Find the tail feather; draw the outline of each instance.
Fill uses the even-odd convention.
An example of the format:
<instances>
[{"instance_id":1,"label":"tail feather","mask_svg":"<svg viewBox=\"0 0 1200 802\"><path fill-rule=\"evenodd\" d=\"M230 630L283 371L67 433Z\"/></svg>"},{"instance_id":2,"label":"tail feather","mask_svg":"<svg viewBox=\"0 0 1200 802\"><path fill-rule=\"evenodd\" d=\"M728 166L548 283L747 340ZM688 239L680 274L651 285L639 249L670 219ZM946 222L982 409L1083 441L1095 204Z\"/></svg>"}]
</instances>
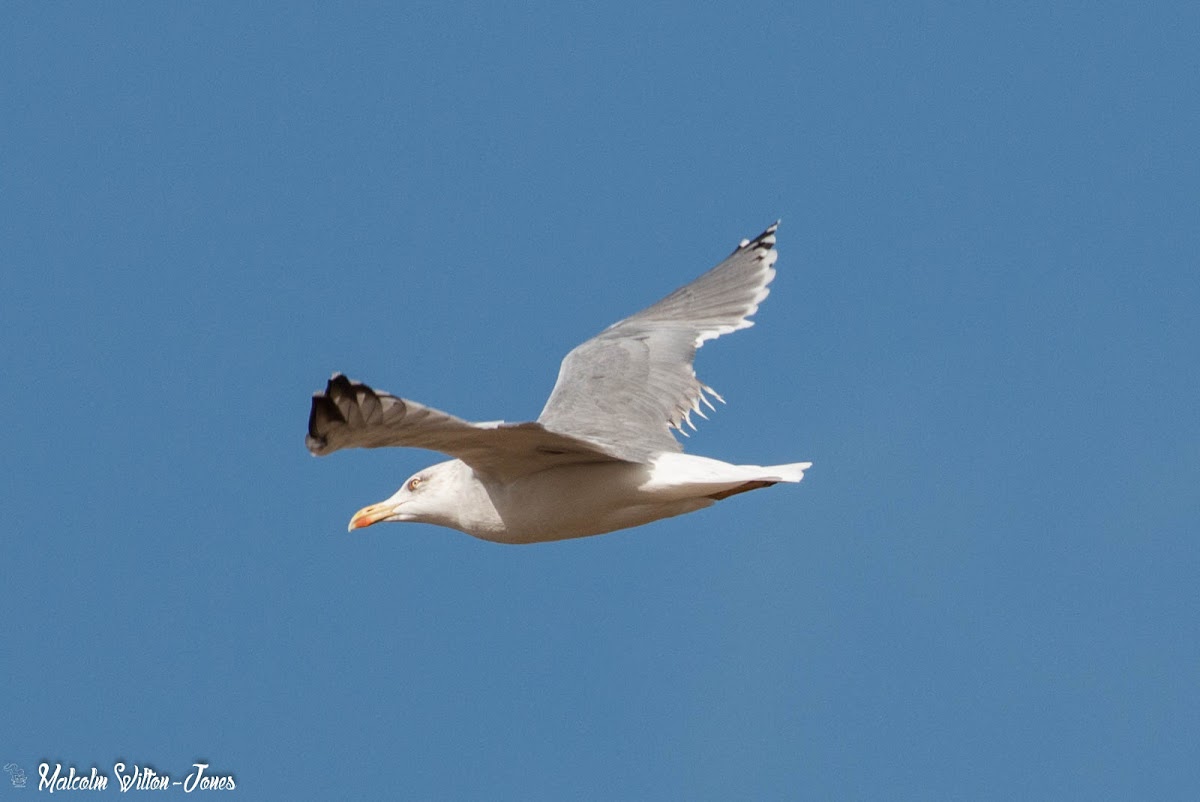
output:
<instances>
[{"instance_id":1,"label":"tail feather","mask_svg":"<svg viewBox=\"0 0 1200 802\"><path fill-rule=\"evenodd\" d=\"M724 489L706 496L715 500L722 500L728 497L753 490L772 486L780 482L787 482L792 483L802 481L805 470L812 466L810 462L770 466L737 466L741 468L760 471L762 474L751 480Z\"/></svg>"},{"instance_id":2,"label":"tail feather","mask_svg":"<svg viewBox=\"0 0 1200 802\"><path fill-rule=\"evenodd\" d=\"M783 482L794 483L801 481L811 462L803 462L769 466L731 464L710 458L682 453L665 453L659 455L651 465L650 476L641 489L663 497L682 498L704 497L718 499Z\"/></svg>"},{"instance_id":3,"label":"tail feather","mask_svg":"<svg viewBox=\"0 0 1200 802\"><path fill-rule=\"evenodd\" d=\"M794 463L762 467L764 480L772 480L786 482L798 482L802 480L804 475L804 471L812 467L812 462L800 462Z\"/></svg>"}]
</instances>

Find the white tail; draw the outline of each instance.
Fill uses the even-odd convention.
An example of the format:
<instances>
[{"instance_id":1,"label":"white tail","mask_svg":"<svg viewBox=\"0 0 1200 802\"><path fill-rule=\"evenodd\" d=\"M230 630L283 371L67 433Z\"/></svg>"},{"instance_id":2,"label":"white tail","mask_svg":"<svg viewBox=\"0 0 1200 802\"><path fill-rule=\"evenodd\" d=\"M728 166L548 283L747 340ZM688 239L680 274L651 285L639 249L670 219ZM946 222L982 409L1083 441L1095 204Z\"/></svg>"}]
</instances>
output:
<instances>
[{"instance_id":1,"label":"white tail","mask_svg":"<svg viewBox=\"0 0 1200 802\"><path fill-rule=\"evenodd\" d=\"M803 479L805 470L811 468L812 462L801 462L788 464L769 466L758 468L764 474L759 478L766 479L774 479L785 482L798 482Z\"/></svg>"},{"instance_id":2,"label":"white tail","mask_svg":"<svg viewBox=\"0 0 1200 802\"><path fill-rule=\"evenodd\" d=\"M705 457L681 453L665 453L657 456L652 463L650 478L640 489L665 498L690 498L703 497L717 499L782 482L796 483L802 480L805 471L813 463L807 462L768 466L736 465Z\"/></svg>"}]
</instances>

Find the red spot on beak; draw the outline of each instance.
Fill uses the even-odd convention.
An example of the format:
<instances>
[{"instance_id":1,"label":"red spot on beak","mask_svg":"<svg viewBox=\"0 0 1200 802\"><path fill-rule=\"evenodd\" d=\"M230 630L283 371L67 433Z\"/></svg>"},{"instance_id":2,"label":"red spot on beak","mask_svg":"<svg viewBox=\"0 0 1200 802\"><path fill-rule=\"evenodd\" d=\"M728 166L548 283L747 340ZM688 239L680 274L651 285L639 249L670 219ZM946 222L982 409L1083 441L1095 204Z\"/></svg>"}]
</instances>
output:
<instances>
[{"instance_id":1,"label":"red spot on beak","mask_svg":"<svg viewBox=\"0 0 1200 802\"><path fill-rule=\"evenodd\" d=\"M385 519L393 513L393 507L386 504L375 504L366 507L358 511L351 519L348 527L348 531L366 527Z\"/></svg>"}]
</instances>

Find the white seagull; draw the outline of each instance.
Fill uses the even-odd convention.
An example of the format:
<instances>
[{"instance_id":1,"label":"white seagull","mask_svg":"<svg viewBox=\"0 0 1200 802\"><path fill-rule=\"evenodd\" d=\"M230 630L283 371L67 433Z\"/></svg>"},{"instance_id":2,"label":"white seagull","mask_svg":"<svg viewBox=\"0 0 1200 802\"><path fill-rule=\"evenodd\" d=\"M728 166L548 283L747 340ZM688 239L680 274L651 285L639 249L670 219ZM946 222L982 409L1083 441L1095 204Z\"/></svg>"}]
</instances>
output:
<instances>
[{"instance_id":1,"label":"white seagull","mask_svg":"<svg viewBox=\"0 0 1200 802\"><path fill-rule=\"evenodd\" d=\"M720 395L697 380L693 367L695 352L706 341L749 326L775 275L777 221L753 240L745 240L718 266L646 309L620 321L573 349L563 360L554 389L536 422L470 422L334 374L324 391L313 394L306 446L317 457L345 448L402 446L430 449L454 458L416 472L391 498L358 511L349 522L350 531L381 522L424 522L452 528L485 540L519 545L601 534L699 510L735 494L802 479L809 462L769 466L739 465L684 453L670 430L694 425L689 416Z\"/></svg>"}]
</instances>

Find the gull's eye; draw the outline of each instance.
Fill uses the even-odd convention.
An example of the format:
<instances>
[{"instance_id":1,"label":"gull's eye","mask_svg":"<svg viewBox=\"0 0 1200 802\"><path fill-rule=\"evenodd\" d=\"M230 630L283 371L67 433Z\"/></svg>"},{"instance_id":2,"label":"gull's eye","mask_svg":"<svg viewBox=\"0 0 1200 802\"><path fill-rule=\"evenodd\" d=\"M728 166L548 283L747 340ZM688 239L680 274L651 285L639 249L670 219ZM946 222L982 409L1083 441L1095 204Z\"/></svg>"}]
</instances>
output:
<instances>
[{"instance_id":1,"label":"gull's eye","mask_svg":"<svg viewBox=\"0 0 1200 802\"><path fill-rule=\"evenodd\" d=\"M407 482L407 487L410 492L415 491L422 482L422 479L419 477L413 477Z\"/></svg>"}]
</instances>

